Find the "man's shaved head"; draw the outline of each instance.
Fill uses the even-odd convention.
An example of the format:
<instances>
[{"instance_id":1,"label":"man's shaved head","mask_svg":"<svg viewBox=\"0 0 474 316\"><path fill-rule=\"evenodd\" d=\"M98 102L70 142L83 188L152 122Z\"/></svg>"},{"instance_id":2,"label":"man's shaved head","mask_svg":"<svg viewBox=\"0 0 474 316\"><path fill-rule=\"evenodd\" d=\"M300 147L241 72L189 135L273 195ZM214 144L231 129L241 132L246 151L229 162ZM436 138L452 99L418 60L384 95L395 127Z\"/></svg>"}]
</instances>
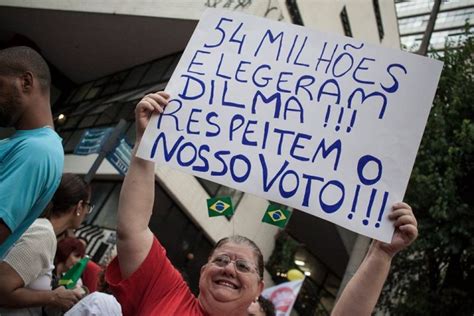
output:
<instances>
[{"instance_id":1,"label":"man's shaved head","mask_svg":"<svg viewBox=\"0 0 474 316\"><path fill-rule=\"evenodd\" d=\"M9 76L21 75L26 72L31 72L38 81L43 92L44 91L49 91L51 83L51 77L48 65L41 55L31 48L24 46L19 46L15 47L12 47L0 50L0 75Z\"/></svg>"}]
</instances>

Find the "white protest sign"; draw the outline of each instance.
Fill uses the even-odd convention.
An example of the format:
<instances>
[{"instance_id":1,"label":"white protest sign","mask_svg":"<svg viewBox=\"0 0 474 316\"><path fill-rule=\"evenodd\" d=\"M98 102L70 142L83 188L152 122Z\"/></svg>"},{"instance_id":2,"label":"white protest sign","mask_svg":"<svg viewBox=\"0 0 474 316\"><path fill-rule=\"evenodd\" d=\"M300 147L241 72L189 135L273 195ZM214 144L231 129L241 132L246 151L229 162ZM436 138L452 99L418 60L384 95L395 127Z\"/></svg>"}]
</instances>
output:
<instances>
[{"instance_id":1,"label":"white protest sign","mask_svg":"<svg viewBox=\"0 0 474 316\"><path fill-rule=\"evenodd\" d=\"M163 115L152 117L138 151L139 157L177 168L185 172L284 204L322 218L364 235L388 242L393 234L393 226L386 216L393 203L402 200L431 106L442 66L441 62L391 49L365 44L351 38L317 32L306 28L224 10L208 9L201 19L166 89L173 96Z\"/></svg>"}]
</instances>

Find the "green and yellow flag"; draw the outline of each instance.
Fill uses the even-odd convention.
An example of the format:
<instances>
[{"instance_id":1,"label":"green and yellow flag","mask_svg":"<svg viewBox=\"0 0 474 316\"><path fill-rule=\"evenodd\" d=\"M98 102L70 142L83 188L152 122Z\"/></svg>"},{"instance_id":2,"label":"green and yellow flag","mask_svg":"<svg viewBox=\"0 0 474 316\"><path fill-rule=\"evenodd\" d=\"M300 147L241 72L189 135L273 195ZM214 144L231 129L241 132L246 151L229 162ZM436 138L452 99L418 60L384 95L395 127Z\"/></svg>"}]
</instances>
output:
<instances>
[{"instance_id":1,"label":"green and yellow flag","mask_svg":"<svg viewBox=\"0 0 474 316\"><path fill-rule=\"evenodd\" d=\"M59 281L59 286L63 286L67 289L72 289L76 286L77 282L82 275L86 267L88 262L91 259L88 257L84 257L75 264L71 269L67 271Z\"/></svg>"},{"instance_id":2,"label":"green and yellow flag","mask_svg":"<svg viewBox=\"0 0 474 316\"><path fill-rule=\"evenodd\" d=\"M232 216L234 212L231 197L225 196L227 197L219 197L211 198L207 199L208 212L209 216L209 217L222 216Z\"/></svg>"},{"instance_id":3,"label":"green and yellow flag","mask_svg":"<svg viewBox=\"0 0 474 316\"><path fill-rule=\"evenodd\" d=\"M272 204L270 204L267 209L262 219L262 223L263 222L280 227L280 228L284 228L288 222L291 216L291 211L287 209L287 208L280 205Z\"/></svg>"}]
</instances>

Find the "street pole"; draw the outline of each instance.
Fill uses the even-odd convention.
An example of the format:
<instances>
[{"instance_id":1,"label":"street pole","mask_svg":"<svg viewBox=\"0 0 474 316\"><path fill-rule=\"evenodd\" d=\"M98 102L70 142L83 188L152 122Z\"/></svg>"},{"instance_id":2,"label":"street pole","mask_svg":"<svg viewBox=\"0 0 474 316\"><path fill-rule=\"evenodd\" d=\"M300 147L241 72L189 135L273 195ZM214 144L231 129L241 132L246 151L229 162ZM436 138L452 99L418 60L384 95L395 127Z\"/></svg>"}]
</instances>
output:
<instances>
[{"instance_id":1,"label":"street pole","mask_svg":"<svg viewBox=\"0 0 474 316\"><path fill-rule=\"evenodd\" d=\"M422 42L418 51L417 50L417 54L424 56L427 54L430 41L432 35L439 10L440 10L441 0L435 0L433 6L427 26L427 27L423 36Z\"/></svg>"},{"instance_id":2,"label":"street pole","mask_svg":"<svg viewBox=\"0 0 474 316\"><path fill-rule=\"evenodd\" d=\"M98 156L91 167L86 175L85 174L84 180L86 183L90 183L95 175L103 160L104 160L108 153L112 151L116 147L119 140L124 131L127 124L126 120L121 119L109 136L105 141L100 151Z\"/></svg>"}]
</instances>

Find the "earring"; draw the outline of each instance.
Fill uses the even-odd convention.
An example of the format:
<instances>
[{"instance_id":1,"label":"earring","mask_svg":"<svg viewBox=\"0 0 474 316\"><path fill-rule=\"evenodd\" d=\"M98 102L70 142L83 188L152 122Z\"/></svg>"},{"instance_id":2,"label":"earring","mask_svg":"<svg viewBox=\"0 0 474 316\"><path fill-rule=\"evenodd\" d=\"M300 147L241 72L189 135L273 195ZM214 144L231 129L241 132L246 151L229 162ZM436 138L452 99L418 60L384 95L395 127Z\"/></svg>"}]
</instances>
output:
<instances>
[{"instance_id":1,"label":"earring","mask_svg":"<svg viewBox=\"0 0 474 316\"><path fill-rule=\"evenodd\" d=\"M77 213L76 211L76 216L80 216L81 215L79 211Z\"/></svg>"}]
</instances>

